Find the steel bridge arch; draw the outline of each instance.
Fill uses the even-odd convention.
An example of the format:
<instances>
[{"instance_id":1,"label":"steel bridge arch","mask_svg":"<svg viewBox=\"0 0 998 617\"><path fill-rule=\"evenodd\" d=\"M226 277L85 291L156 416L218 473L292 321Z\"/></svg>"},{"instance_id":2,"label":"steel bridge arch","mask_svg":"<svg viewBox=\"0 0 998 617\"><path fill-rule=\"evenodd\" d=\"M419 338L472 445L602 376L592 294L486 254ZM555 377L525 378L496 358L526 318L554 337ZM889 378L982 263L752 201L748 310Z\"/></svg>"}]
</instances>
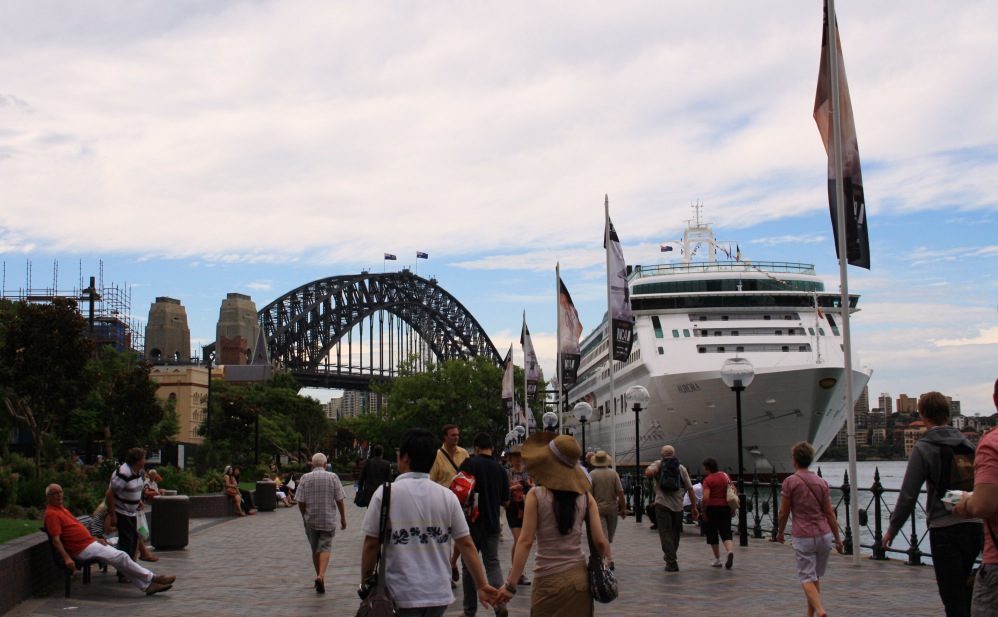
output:
<instances>
[{"instance_id":1,"label":"steel bridge arch","mask_svg":"<svg viewBox=\"0 0 998 617\"><path fill-rule=\"evenodd\" d=\"M424 279L407 270L391 273L369 273L335 276L317 280L294 289L266 306L258 312L271 360L291 372L303 386L353 388L365 386L373 379L385 377L382 371L369 367L366 375L329 365L330 352L349 333L379 312L391 313L413 328L438 360L463 359L483 355L500 365L502 358L483 328L461 303L432 279Z\"/></svg>"}]
</instances>

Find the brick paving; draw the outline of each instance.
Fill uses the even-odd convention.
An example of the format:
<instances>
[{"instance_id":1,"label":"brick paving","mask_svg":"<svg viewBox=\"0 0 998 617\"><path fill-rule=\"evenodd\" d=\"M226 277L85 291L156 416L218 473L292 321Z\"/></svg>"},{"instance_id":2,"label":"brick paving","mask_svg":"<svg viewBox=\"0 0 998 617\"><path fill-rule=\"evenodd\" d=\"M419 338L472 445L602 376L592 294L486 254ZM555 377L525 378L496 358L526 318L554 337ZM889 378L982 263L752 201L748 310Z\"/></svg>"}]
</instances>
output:
<instances>
[{"instance_id":1,"label":"brick paving","mask_svg":"<svg viewBox=\"0 0 998 617\"><path fill-rule=\"evenodd\" d=\"M179 577L172 591L147 598L131 585L116 584L114 574L95 572L91 585L73 584L73 598L64 599L60 582L52 585L41 595L27 600L7 613L7 617L144 615L169 616L208 615L215 617L262 615L268 617L314 615L352 616L358 605L356 593L361 542L359 528L365 511L352 505L352 490L348 488L347 529L336 533L324 596L314 593L310 554L297 508L276 510L242 518L192 519L190 542L185 550L158 552L159 562L150 565L155 572ZM737 547L732 571L709 567L710 551L694 527L687 527L679 549L679 573L666 573L656 531L629 518L619 524L613 548L621 595L613 604L595 606L598 616L686 615L700 617L711 614L736 615L798 616L805 613L805 599L796 578L792 548L753 538L747 548ZM824 605L830 615L898 616L944 614L930 566L909 567L898 561L874 562L864 558L857 568L849 557L833 556L822 584ZM530 587L520 587L520 594L509 604L509 615L528 616ZM512 539L507 529L499 550L504 572L509 568ZM462 615L460 590L446 617ZM480 607L478 614L487 617L490 612Z\"/></svg>"}]
</instances>

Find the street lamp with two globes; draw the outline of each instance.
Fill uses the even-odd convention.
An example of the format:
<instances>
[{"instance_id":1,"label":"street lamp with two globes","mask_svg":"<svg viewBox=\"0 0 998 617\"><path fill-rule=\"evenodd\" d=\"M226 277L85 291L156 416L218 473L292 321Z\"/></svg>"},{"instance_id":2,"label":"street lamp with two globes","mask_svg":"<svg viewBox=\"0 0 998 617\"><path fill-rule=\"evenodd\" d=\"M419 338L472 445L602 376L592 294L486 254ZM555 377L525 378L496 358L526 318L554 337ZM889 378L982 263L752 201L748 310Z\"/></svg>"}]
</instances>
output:
<instances>
[{"instance_id":1,"label":"street lamp with two globes","mask_svg":"<svg viewBox=\"0 0 998 617\"><path fill-rule=\"evenodd\" d=\"M741 405L741 394L754 378L754 368L750 361L744 358L732 358L725 361L721 369L721 377L723 382L736 393L736 427L737 431L738 463L739 520L740 546L748 546L747 515L747 508L744 487L743 440L743 427Z\"/></svg>"}]
</instances>

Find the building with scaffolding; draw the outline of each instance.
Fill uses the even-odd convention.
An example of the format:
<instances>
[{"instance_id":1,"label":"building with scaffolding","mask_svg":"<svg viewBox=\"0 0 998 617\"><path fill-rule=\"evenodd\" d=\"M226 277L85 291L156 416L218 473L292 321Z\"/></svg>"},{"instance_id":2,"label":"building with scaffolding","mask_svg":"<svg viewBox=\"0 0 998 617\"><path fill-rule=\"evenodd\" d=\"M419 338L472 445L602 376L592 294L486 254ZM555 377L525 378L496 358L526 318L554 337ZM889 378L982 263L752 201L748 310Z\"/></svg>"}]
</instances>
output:
<instances>
[{"instance_id":1,"label":"building with scaffolding","mask_svg":"<svg viewBox=\"0 0 998 617\"><path fill-rule=\"evenodd\" d=\"M77 302L80 313L87 319L89 333L97 349L109 346L120 352L132 350L141 354L144 348L144 339L142 326L134 317L131 310L131 289L127 284L122 288L115 284L105 284L103 262L100 262L98 276L92 276L85 282L81 261L77 282L70 287L60 287L58 261L53 262L52 283L50 287L35 286L33 280L33 265L30 260L26 262L24 287L9 286L7 262L3 262L3 273L0 285L0 297L6 300L36 303L52 303L56 298L71 299Z\"/></svg>"}]
</instances>

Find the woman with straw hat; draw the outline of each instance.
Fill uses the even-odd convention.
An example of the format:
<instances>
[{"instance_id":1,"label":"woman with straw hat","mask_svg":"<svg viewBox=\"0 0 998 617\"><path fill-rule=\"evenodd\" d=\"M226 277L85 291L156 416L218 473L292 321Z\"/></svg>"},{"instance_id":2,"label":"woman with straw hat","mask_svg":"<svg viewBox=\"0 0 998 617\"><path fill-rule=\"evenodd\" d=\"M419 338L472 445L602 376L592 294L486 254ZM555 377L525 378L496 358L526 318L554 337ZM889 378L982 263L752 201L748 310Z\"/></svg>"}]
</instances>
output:
<instances>
[{"instance_id":1,"label":"woman with straw hat","mask_svg":"<svg viewBox=\"0 0 998 617\"><path fill-rule=\"evenodd\" d=\"M522 446L521 453L528 470L538 486L526 494L524 519L511 571L506 582L499 590L498 601L503 605L517 593L516 584L522 574L535 537L538 545L534 566L534 577L531 599L531 615L549 617L585 617L593 615L593 601L590 593L579 593L589 588L589 578L582 546L583 524L588 519L594 545L602 559L606 559L611 548L602 532L596 502L589 493L591 482L578 462L582 451L573 437L547 432L539 432L531 435Z\"/></svg>"}]
</instances>

